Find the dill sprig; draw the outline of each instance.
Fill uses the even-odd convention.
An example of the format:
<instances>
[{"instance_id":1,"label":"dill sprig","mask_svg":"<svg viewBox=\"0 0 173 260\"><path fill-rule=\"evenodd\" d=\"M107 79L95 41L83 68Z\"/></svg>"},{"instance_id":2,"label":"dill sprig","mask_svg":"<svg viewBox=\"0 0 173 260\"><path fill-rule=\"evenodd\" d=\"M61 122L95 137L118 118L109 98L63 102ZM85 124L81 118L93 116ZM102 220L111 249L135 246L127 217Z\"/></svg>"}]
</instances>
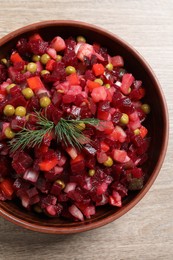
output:
<instances>
[{"instance_id":1,"label":"dill sprig","mask_svg":"<svg viewBox=\"0 0 173 260\"><path fill-rule=\"evenodd\" d=\"M27 147L29 148L33 148L36 146L40 146L45 136L45 135L50 133L54 130L55 135L57 139L57 142L63 142L66 146L70 145L79 149L82 148L82 143L85 142L90 142L90 139L84 135L83 131L80 129L79 124L83 123L87 125L91 125L96 126L100 122L99 120L94 118L78 119L67 119L61 118L58 123L57 125L56 125L45 116L39 112L34 112L36 113L31 115L37 117L36 128L35 130L31 130L26 128L22 128L9 143L10 145L11 151L14 152L19 149L23 150Z\"/></svg>"},{"instance_id":2,"label":"dill sprig","mask_svg":"<svg viewBox=\"0 0 173 260\"><path fill-rule=\"evenodd\" d=\"M55 133L57 137L57 142L61 142L63 141L66 146L70 145L79 149L82 148L82 143L85 142L90 142L90 139L84 135L82 130L80 129L79 125L82 123L92 125L97 125L99 122L99 120L94 118L89 118L76 120L70 119L65 119L61 118L59 122L55 127Z\"/></svg>"},{"instance_id":3,"label":"dill sprig","mask_svg":"<svg viewBox=\"0 0 173 260\"><path fill-rule=\"evenodd\" d=\"M36 113L31 115L37 117L37 121L38 120L36 124L38 129L32 130L25 128L24 128L15 135L15 139L14 137L9 143L11 148L12 153L19 149L24 150L27 146L31 148L32 148L36 146L40 146L40 145L42 142L45 135L51 132L54 127L54 123L51 121L50 121L44 116L38 112L34 112Z\"/></svg>"}]
</instances>

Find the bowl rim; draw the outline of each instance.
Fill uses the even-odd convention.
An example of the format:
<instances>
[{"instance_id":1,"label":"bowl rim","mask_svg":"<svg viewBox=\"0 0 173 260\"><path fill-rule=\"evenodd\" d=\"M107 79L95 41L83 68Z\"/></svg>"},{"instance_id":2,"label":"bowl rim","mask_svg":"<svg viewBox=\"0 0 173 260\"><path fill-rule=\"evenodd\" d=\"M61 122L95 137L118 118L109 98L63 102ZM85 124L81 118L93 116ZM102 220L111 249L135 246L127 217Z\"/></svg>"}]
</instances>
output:
<instances>
[{"instance_id":1,"label":"bowl rim","mask_svg":"<svg viewBox=\"0 0 173 260\"><path fill-rule=\"evenodd\" d=\"M0 215L9 221L17 225L33 231L44 233L61 234L70 234L82 232L94 229L105 225L117 219L126 213L132 208L141 200L151 187L155 180L158 175L163 163L166 153L168 144L169 134L169 121L168 110L164 94L160 84L155 74L152 69L148 63L138 51L128 43L115 34L101 27L84 22L75 20L46 20L44 21L38 22L27 25L11 32L4 36L0 40L0 47L7 42L17 36L20 36L21 34L36 30L49 26L58 26L62 25L69 26L76 26L80 28L86 28L84 29L94 30L112 39L116 39L117 42L125 48L129 50L136 59L140 61L142 65L145 68L147 75L148 73L153 82L157 87L158 94L160 98L163 111L164 125L163 134L165 138L161 148L161 152L157 163L151 176L148 181L146 186L139 192L133 200L128 203L118 211L107 217L90 223L86 225L67 227L45 226L38 224L31 223L27 221L13 215L5 210L0 206Z\"/></svg>"}]
</instances>

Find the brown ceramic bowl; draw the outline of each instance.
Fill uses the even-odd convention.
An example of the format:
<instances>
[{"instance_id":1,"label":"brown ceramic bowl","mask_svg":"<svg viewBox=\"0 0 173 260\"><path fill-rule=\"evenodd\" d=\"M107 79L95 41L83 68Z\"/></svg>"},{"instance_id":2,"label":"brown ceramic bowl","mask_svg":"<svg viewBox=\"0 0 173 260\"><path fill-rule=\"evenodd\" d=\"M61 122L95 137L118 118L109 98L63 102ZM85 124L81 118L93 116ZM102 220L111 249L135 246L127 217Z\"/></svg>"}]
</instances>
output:
<instances>
[{"instance_id":1,"label":"brown ceramic bowl","mask_svg":"<svg viewBox=\"0 0 173 260\"><path fill-rule=\"evenodd\" d=\"M65 234L81 232L100 227L115 220L120 217L136 205L147 192L156 178L162 165L165 156L168 140L168 114L164 96L162 92L161 87L150 67L138 52L117 36L107 31L92 25L76 21L45 21L24 27L13 32L4 37L0 41L0 58L4 57L7 51L11 49L20 37L31 35L35 32L39 32L44 38L48 40L55 36L59 35L63 37L82 35L86 37L89 42L97 41L103 46L107 47L111 55L122 55L125 61L125 66L137 79L141 79L146 89L147 96L146 94L145 100L150 104L152 113L149 115L148 124L149 132L152 138L152 139L149 151L149 159L144 166L147 173L147 179L143 189L141 191L130 193L126 200L124 202L122 208L104 207L97 210L97 214L90 219L83 222L71 222L64 220L56 219L40 218L33 213L29 213L11 201L5 202L0 202L0 215L12 222L28 229L45 233Z\"/></svg>"}]
</instances>

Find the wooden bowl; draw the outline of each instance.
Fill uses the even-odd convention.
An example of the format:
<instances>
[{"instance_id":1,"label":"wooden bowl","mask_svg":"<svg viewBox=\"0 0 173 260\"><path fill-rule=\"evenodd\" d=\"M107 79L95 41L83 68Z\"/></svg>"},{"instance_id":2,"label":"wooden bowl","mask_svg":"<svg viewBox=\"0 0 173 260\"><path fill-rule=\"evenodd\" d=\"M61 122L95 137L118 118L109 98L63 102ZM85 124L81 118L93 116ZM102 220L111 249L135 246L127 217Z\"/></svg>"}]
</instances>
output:
<instances>
[{"instance_id":1,"label":"wooden bowl","mask_svg":"<svg viewBox=\"0 0 173 260\"><path fill-rule=\"evenodd\" d=\"M102 29L92 25L77 21L43 21L43 22L32 24L12 32L0 40L0 58L4 57L8 50L10 50L15 44L19 38L31 35L35 32L39 32L45 39L49 40L55 36L59 35L65 37L83 35L86 37L88 42L92 43L95 41L99 42L103 46L107 47L110 54L123 56L127 70L133 74L134 74L135 78L142 80L146 90L146 102L150 104L152 111L147 122L151 138L152 136L149 152L149 159L144 166L145 170L147 173L147 180L142 190L137 192L131 192L123 204L123 208L115 208L108 206L98 208L95 216L83 222L71 222L66 220L41 217L33 213L28 212L11 201L5 202L0 202L0 215L10 221L18 225L28 229L45 233L65 234L81 232L100 227L115 220L123 215L138 203L147 192L156 178L162 165L166 152L168 140L168 112L164 96L160 85L151 68L139 53L121 39L115 35Z\"/></svg>"}]
</instances>

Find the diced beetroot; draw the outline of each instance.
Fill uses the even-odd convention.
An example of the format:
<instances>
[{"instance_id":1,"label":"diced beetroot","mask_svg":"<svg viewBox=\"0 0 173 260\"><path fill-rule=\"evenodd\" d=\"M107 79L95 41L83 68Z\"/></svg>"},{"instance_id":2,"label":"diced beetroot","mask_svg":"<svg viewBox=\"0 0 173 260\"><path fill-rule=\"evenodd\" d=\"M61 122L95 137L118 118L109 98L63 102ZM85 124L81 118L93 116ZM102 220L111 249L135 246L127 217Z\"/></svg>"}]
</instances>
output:
<instances>
[{"instance_id":1,"label":"diced beetroot","mask_svg":"<svg viewBox=\"0 0 173 260\"><path fill-rule=\"evenodd\" d=\"M65 156L61 155L62 156L58 156L58 160L57 164L58 166L62 167L66 162L67 158ZM56 169L57 166L54 168Z\"/></svg>"},{"instance_id":2,"label":"diced beetroot","mask_svg":"<svg viewBox=\"0 0 173 260\"><path fill-rule=\"evenodd\" d=\"M52 170L44 172L44 175L47 180L52 181L56 180L58 175L59 175L63 172L64 168L62 167L55 166Z\"/></svg>"},{"instance_id":3,"label":"diced beetroot","mask_svg":"<svg viewBox=\"0 0 173 260\"><path fill-rule=\"evenodd\" d=\"M7 70L5 66L1 64L0 65L0 84L4 82L7 78Z\"/></svg>"},{"instance_id":4,"label":"diced beetroot","mask_svg":"<svg viewBox=\"0 0 173 260\"><path fill-rule=\"evenodd\" d=\"M145 95L145 89L141 87L142 88L132 90L129 96L131 99L136 101L142 99Z\"/></svg>"},{"instance_id":5,"label":"diced beetroot","mask_svg":"<svg viewBox=\"0 0 173 260\"><path fill-rule=\"evenodd\" d=\"M91 156L87 158L86 159L86 163L85 161L86 167L87 167L91 169L93 169L95 167L96 161L95 157Z\"/></svg>"},{"instance_id":6,"label":"diced beetroot","mask_svg":"<svg viewBox=\"0 0 173 260\"><path fill-rule=\"evenodd\" d=\"M128 98L121 98L123 99L119 99L116 103L117 108L119 108L121 112L126 113L129 115L130 114L134 112L135 110L134 106L130 99Z\"/></svg>"},{"instance_id":7,"label":"diced beetroot","mask_svg":"<svg viewBox=\"0 0 173 260\"><path fill-rule=\"evenodd\" d=\"M38 193L38 192L36 188L34 187L26 191L27 194L29 198L31 198L39 194Z\"/></svg>"},{"instance_id":8,"label":"diced beetroot","mask_svg":"<svg viewBox=\"0 0 173 260\"><path fill-rule=\"evenodd\" d=\"M15 109L18 105L19 104L22 106L26 107L27 102L23 96L22 95L18 95L18 97L16 94L16 96L9 100L8 104L9 104L15 107Z\"/></svg>"},{"instance_id":9,"label":"diced beetroot","mask_svg":"<svg viewBox=\"0 0 173 260\"><path fill-rule=\"evenodd\" d=\"M95 77L92 71L93 70L87 70L85 73L85 79L88 80L94 81Z\"/></svg>"},{"instance_id":10,"label":"diced beetroot","mask_svg":"<svg viewBox=\"0 0 173 260\"><path fill-rule=\"evenodd\" d=\"M17 47L16 45L18 51L20 55L25 56L30 56L30 52L31 52L28 42L26 38L22 38L18 40L17 45Z\"/></svg>"},{"instance_id":11,"label":"diced beetroot","mask_svg":"<svg viewBox=\"0 0 173 260\"><path fill-rule=\"evenodd\" d=\"M62 94L58 92L55 91L52 98L52 102L56 107L60 107L59 106L61 103L62 98Z\"/></svg>"},{"instance_id":12,"label":"diced beetroot","mask_svg":"<svg viewBox=\"0 0 173 260\"><path fill-rule=\"evenodd\" d=\"M56 196L58 196L60 193L62 189L62 187L59 183L55 182L54 181L54 185L53 183L51 190L50 189L50 193Z\"/></svg>"},{"instance_id":13,"label":"diced beetroot","mask_svg":"<svg viewBox=\"0 0 173 260\"><path fill-rule=\"evenodd\" d=\"M12 130L17 131L21 131L21 130L25 125L26 121L25 117L22 118L17 116L16 118L12 120L10 126Z\"/></svg>"},{"instance_id":14,"label":"diced beetroot","mask_svg":"<svg viewBox=\"0 0 173 260\"><path fill-rule=\"evenodd\" d=\"M135 168L133 169L128 171L133 175L134 178L142 178L143 177L143 173L141 168Z\"/></svg>"},{"instance_id":15,"label":"diced beetroot","mask_svg":"<svg viewBox=\"0 0 173 260\"><path fill-rule=\"evenodd\" d=\"M74 102L76 97L74 96L76 95L70 94L72 95L66 94L65 94L62 99L63 103L65 104L69 104Z\"/></svg>"},{"instance_id":16,"label":"diced beetroot","mask_svg":"<svg viewBox=\"0 0 173 260\"><path fill-rule=\"evenodd\" d=\"M111 114L109 112L103 111L98 110L97 117L98 119L106 121L110 121L111 119Z\"/></svg>"},{"instance_id":17,"label":"diced beetroot","mask_svg":"<svg viewBox=\"0 0 173 260\"><path fill-rule=\"evenodd\" d=\"M32 53L36 55L41 55L45 53L47 49L48 45L48 43L43 41L44 40L38 39L31 40L33 39L31 39L28 44L29 44L29 47Z\"/></svg>"},{"instance_id":18,"label":"diced beetroot","mask_svg":"<svg viewBox=\"0 0 173 260\"><path fill-rule=\"evenodd\" d=\"M33 163L33 159L26 153L22 151L20 152L16 152L13 156L12 166L15 170L17 173L18 174L23 174L25 173L27 169L31 167Z\"/></svg>"},{"instance_id":19,"label":"diced beetroot","mask_svg":"<svg viewBox=\"0 0 173 260\"><path fill-rule=\"evenodd\" d=\"M40 196L38 195L34 195L36 196L31 197L29 203L31 205L38 204L36 203L40 202Z\"/></svg>"},{"instance_id":20,"label":"diced beetroot","mask_svg":"<svg viewBox=\"0 0 173 260\"><path fill-rule=\"evenodd\" d=\"M56 126L56 123L57 125L59 121L63 115L63 111L59 109L55 108L52 112L52 120Z\"/></svg>"},{"instance_id":21,"label":"diced beetroot","mask_svg":"<svg viewBox=\"0 0 173 260\"><path fill-rule=\"evenodd\" d=\"M82 202L84 200L84 196L81 191L81 189L76 190L78 189L77 188L74 190L72 190L68 192L67 196L71 199L76 202Z\"/></svg>"},{"instance_id":22,"label":"diced beetroot","mask_svg":"<svg viewBox=\"0 0 173 260\"><path fill-rule=\"evenodd\" d=\"M38 97L34 96L30 99L30 100L27 105L27 111L30 112L34 110L39 110L40 108L39 100Z\"/></svg>"},{"instance_id":23,"label":"diced beetroot","mask_svg":"<svg viewBox=\"0 0 173 260\"><path fill-rule=\"evenodd\" d=\"M11 98L12 98L21 94L21 88L18 86L14 86L10 91Z\"/></svg>"},{"instance_id":24,"label":"diced beetroot","mask_svg":"<svg viewBox=\"0 0 173 260\"><path fill-rule=\"evenodd\" d=\"M69 211L72 215L73 216L77 219L83 221L84 219L82 212L74 205L73 205L69 207Z\"/></svg>"},{"instance_id":25,"label":"diced beetroot","mask_svg":"<svg viewBox=\"0 0 173 260\"><path fill-rule=\"evenodd\" d=\"M10 170L8 161L6 157L1 155L0 158L0 179L6 177L8 175L9 171Z\"/></svg>"},{"instance_id":26,"label":"diced beetroot","mask_svg":"<svg viewBox=\"0 0 173 260\"><path fill-rule=\"evenodd\" d=\"M75 159L71 160L71 168L72 172L77 174L78 173L84 172L83 171L85 167L84 157L82 155L78 155Z\"/></svg>"},{"instance_id":27,"label":"diced beetroot","mask_svg":"<svg viewBox=\"0 0 173 260\"><path fill-rule=\"evenodd\" d=\"M49 192L51 185L47 180L46 182L46 179L42 177L39 177L36 183L37 184L35 184L38 189L39 190L43 193L47 193L46 194Z\"/></svg>"},{"instance_id":28,"label":"diced beetroot","mask_svg":"<svg viewBox=\"0 0 173 260\"><path fill-rule=\"evenodd\" d=\"M29 37L29 42L32 41L37 41L38 40L43 41L42 37L39 35L41 34L35 33Z\"/></svg>"},{"instance_id":29,"label":"diced beetroot","mask_svg":"<svg viewBox=\"0 0 173 260\"><path fill-rule=\"evenodd\" d=\"M62 59L62 62L66 65L64 66L68 66L70 65L76 67L78 64L78 60L76 55L74 51L72 50L68 50L67 52L67 48L65 52L65 53Z\"/></svg>"},{"instance_id":30,"label":"diced beetroot","mask_svg":"<svg viewBox=\"0 0 173 260\"><path fill-rule=\"evenodd\" d=\"M41 206L42 208L46 208L47 206L51 205L55 206L57 202L57 198L55 196L48 194L50 195L45 196L41 198Z\"/></svg>"}]
</instances>

